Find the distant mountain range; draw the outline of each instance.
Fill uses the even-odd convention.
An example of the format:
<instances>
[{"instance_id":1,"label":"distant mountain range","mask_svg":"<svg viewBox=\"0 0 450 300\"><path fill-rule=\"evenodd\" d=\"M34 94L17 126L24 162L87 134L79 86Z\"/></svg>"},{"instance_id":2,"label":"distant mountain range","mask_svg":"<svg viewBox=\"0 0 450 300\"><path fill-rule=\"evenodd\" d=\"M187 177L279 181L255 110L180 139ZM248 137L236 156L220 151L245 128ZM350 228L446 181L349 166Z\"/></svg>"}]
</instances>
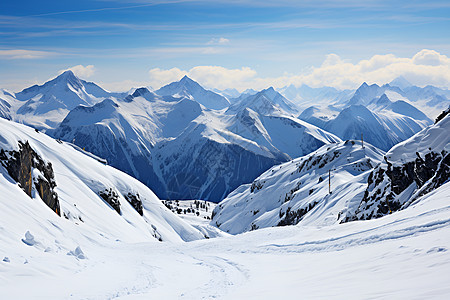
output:
<instances>
[{"instance_id":1,"label":"distant mountain range","mask_svg":"<svg viewBox=\"0 0 450 300\"><path fill-rule=\"evenodd\" d=\"M278 91L272 88L259 91L250 90L238 95L236 90L214 92L205 89L196 82L186 76L155 91L144 88L133 89L128 93L110 93L94 83L79 79L69 70L42 85L35 85L16 94L0 89L0 117L32 126L56 138L71 142L105 159L112 165L135 177L152 189L162 199L206 199L218 202L243 183L251 182L264 171L277 164L308 154L326 144L339 143L344 140L361 138L379 148L385 150L406 139L432 123L432 119L449 104L448 91L429 86L424 88L415 87L400 78L388 85L381 86L364 84L355 91L339 91L332 88L287 87Z\"/></svg>"}]
</instances>

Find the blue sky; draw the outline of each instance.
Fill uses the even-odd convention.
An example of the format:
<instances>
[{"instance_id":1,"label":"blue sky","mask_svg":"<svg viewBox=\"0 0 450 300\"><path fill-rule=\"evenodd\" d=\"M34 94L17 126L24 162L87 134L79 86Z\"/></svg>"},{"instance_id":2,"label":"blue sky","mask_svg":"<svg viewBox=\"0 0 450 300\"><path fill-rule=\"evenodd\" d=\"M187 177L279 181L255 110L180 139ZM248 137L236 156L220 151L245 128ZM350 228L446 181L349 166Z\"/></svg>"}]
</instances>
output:
<instances>
[{"instance_id":1,"label":"blue sky","mask_svg":"<svg viewBox=\"0 0 450 300\"><path fill-rule=\"evenodd\" d=\"M300 1L282 0L271 3L256 0L230 1L103 0L45 1L0 1L0 86L15 91L34 83L42 83L65 69L73 68L80 77L100 83L109 89L126 89L132 86L151 85L155 88L186 73L209 87L227 88L236 85L240 90L249 87L261 88L270 85L297 84L306 83L314 86L331 85L341 88L353 87L363 81L374 82L387 81L398 75L404 75L414 83L424 85L427 80L436 85L449 87L448 57L450 53L450 1L340 1L332 0ZM417 68L417 55L428 58L426 66L439 68ZM360 64L367 60L377 68L376 74L367 71ZM348 76L341 70L354 69ZM341 67L327 68L330 62ZM346 77L337 82L332 76ZM425 78L421 73L437 74ZM410 68L406 65L402 59L409 59ZM439 67L432 60L437 58ZM424 48L432 52L421 52Z\"/></svg>"}]
</instances>

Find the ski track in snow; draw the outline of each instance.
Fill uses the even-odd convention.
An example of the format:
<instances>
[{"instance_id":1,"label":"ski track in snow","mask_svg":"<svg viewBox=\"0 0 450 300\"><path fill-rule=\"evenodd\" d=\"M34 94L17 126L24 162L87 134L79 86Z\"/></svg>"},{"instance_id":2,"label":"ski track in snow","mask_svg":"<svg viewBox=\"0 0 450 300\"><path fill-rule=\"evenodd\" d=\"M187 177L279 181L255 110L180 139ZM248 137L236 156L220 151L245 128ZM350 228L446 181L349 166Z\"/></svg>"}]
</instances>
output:
<instances>
[{"instance_id":1,"label":"ski track in snow","mask_svg":"<svg viewBox=\"0 0 450 300\"><path fill-rule=\"evenodd\" d=\"M365 236L367 233L375 231L377 228L340 237L333 238L325 240L314 241L297 244L270 244L263 247L266 253L267 250L277 252L293 252L297 253L308 252L331 251L339 251L350 247L377 243L389 240L393 240L406 238L418 235L450 226L450 219L435 221L418 226L413 226L398 230L381 234L376 234Z\"/></svg>"}]
</instances>

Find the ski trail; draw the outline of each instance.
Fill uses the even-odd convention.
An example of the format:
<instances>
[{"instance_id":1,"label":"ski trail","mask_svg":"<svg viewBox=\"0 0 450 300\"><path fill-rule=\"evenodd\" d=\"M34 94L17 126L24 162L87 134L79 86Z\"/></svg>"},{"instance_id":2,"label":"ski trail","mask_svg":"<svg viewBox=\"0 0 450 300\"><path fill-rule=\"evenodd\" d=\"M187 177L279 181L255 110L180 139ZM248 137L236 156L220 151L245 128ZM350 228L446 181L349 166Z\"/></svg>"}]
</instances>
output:
<instances>
[{"instance_id":1,"label":"ski trail","mask_svg":"<svg viewBox=\"0 0 450 300\"><path fill-rule=\"evenodd\" d=\"M284 252L291 253L333 251L338 251L346 249L350 247L358 246L377 243L385 241L406 238L426 233L446 227L450 227L450 219L446 219L430 222L422 225L406 227L406 228L391 231L381 234L377 234L367 235L367 232L359 232L339 237L322 240L305 242L296 244L270 244L258 247L261 252ZM257 249L256 252L260 252Z\"/></svg>"}]
</instances>

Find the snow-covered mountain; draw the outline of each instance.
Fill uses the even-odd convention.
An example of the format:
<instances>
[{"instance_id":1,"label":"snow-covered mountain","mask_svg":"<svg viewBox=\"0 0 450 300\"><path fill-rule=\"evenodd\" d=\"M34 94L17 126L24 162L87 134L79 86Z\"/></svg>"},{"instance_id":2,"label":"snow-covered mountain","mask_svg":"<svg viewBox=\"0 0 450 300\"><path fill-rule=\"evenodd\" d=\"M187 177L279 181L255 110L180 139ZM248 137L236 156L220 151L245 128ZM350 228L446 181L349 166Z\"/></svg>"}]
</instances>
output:
<instances>
[{"instance_id":1,"label":"snow-covered mountain","mask_svg":"<svg viewBox=\"0 0 450 300\"><path fill-rule=\"evenodd\" d=\"M229 192L244 182L250 182L269 167L294 157L308 153L327 143L339 141L337 137L307 123L294 118L279 109L276 95L272 98L261 96L267 104L278 109L275 114L257 106L253 110L241 104L229 113L207 109L193 98L158 95L142 87L123 100L115 100L109 99L90 107L81 106L71 111L54 133L56 137L67 141L71 141L97 155L106 158L110 164L132 175L150 187L162 198L173 199L206 199L218 202Z\"/></svg>"},{"instance_id":2,"label":"snow-covered mountain","mask_svg":"<svg viewBox=\"0 0 450 300\"><path fill-rule=\"evenodd\" d=\"M300 222L304 225L308 224L321 225L338 223L346 216L348 210L356 210L364 192L368 176L373 167L377 165L382 159L384 152L370 145L365 144L364 149L360 142L352 140L324 146L310 154L271 168L256 179L250 184L242 185L227 196L216 208L213 213L212 224L229 233L235 234L260 228L298 224ZM330 185L332 194L329 193Z\"/></svg>"},{"instance_id":3,"label":"snow-covered mountain","mask_svg":"<svg viewBox=\"0 0 450 300\"><path fill-rule=\"evenodd\" d=\"M89 241L110 242L117 240L131 242L156 241L188 241L203 238L203 233L186 223L168 210L149 188L130 176L112 167L105 165L93 155L85 155L86 152L68 143L56 140L27 126L0 118L0 215L3 223L0 228L2 244L6 244L13 248L24 243L37 249L65 254L73 250L75 256L81 255L75 248Z\"/></svg>"},{"instance_id":4,"label":"snow-covered mountain","mask_svg":"<svg viewBox=\"0 0 450 300\"><path fill-rule=\"evenodd\" d=\"M273 165L310 153L325 144L343 139L360 139L362 132L364 140L384 150L408 138L432 122L406 98L399 87L362 85L352 98L364 104L346 105L347 97L334 98L334 103L324 104L323 99L338 94L334 89L312 89L304 85L297 90L314 97L318 105L305 110L298 120L298 107L272 88L241 95L230 103L227 98L202 88L197 82L185 77L154 92L146 88L139 88L123 94L109 93L96 85L78 78L68 71L41 86L34 86L16 94L3 91L0 95L0 113L3 117L31 125L63 140L72 142L108 160L110 164L137 178L153 189L161 198L197 198L219 201L229 192L241 184L251 182L254 178ZM381 92L386 92L370 100L371 95L377 95Z\"/></svg>"},{"instance_id":5,"label":"snow-covered mountain","mask_svg":"<svg viewBox=\"0 0 450 300\"><path fill-rule=\"evenodd\" d=\"M271 87L254 94L243 97L238 101L234 102L227 110L228 113L234 113L241 110L245 108L249 108L262 114L267 115L278 115L287 113L293 115L299 114L295 105L288 100L278 92L273 89L273 87Z\"/></svg>"},{"instance_id":6,"label":"snow-covered mountain","mask_svg":"<svg viewBox=\"0 0 450 300\"><path fill-rule=\"evenodd\" d=\"M364 83L356 90L352 98L345 103L348 105L367 105L376 98L381 97L384 93L391 101L396 101L401 100L417 107L430 118L435 118L439 113L447 108L450 104L450 91L431 86L428 86L423 88L411 85L404 78L400 77L390 82L392 83L380 86L376 84L369 85Z\"/></svg>"},{"instance_id":7,"label":"snow-covered mountain","mask_svg":"<svg viewBox=\"0 0 450 300\"><path fill-rule=\"evenodd\" d=\"M185 75L180 81L171 83L157 90L155 93L162 96L169 96L180 97L193 98L193 99L207 108L212 109L223 109L229 106L230 104L229 100L223 96L208 90L206 90L197 83Z\"/></svg>"},{"instance_id":8,"label":"snow-covered mountain","mask_svg":"<svg viewBox=\"0 0 450 300\"><path fill-rule=\"evenodd\" d=\"M419 198L448 182L450 178L450 115L443 114L437 123L424 129L407 140L395 146L387 154L366 143L362 146L360 141L349 141L325 146L310 154L271 168L256 179L250 184L242 185L227 196L214 210L211 224L225 231L234 234L266 227L300 224L305 225L328 225L356 220L377 218L407 207Z\"/></svg>"},{"instance_id":9,"label":"snow-covered mountain","mask_svg":"<svg viewBox=\"0 0 450 300\"><path fill-rule=\"evenodd\" d=\"M15 116L18 101L13 92L0 91L0 299L109 299L113 298L202 299L270 299L300 297L311 299L328 299L346 296L357 299L390 298L448 298L450 294L446 276L450 271L450 145L450 108L440 114L435 123L395 146L386 153L367 143L356 140L342 141L334 135L297 118L283 108L288 102L268 89L245 103L245 96L228 109L216 110L207 108L191 95L159 95L146 88L139 88L123 95L105 94L94 103L79 105L72 109L56 131L48 130L70 142L56 140L37 130L5 119ZM411 100L393 97L389 89L367 102L347 106L338 102L310 108L307 115L323 122L321 127L348 112L349 124L370 125L377 131L384 130L384 125L395 130L430 120ZM221 198L233 187L245 182L216 207L211 225L188 214L182 219L170 211L145 184L106 164L122 164L127 171L171 198ZM95 87L83 82L84 90L95 95ZM233 237L219 230L233 233L248 232ZM198 200L178 206L187 208ZM168 206L179 201L166 201Z\"/></svg>"},{"instance_id":10,"label":"snow-covered mountain","mask_svg":"<svg viewBox=\"0 0 450 300\"><path fill-rule=\"evenodd\" d=\"M93 83L82 80L75 76L72 71L69 70L64 72L55 78L41 85L35 85L15 94L9 101L11 107L11 117L14 121L26 124L41 130L53 129L62 121L69 111L80 105L91 106L105 98L113 95Z\"/></svg>"},{"instance_id":11,"label":"snow-covered mountain","mask_svg":"<svg viewBox=\"0 0 450 300\"><path fill-rule=\"evenodd\" d=\"M349 103L354 103L345 107L340 112L338 107L331 105L325 108L311 107L303 111L299 118L335 134L344 140L351 139L361 139L362 134L363 139L375 146L386 151L399 142L403 141L427 126L432 124L432 120L427 117L424 113L408 102L401 100L397 100L393 101L384 93L378 97L370 98L379 94L380 89L387 90L376 85L369 86L364 83L355 93ZM396 96L391 93L391 98Z\"/></svg>"}]
</instances>

